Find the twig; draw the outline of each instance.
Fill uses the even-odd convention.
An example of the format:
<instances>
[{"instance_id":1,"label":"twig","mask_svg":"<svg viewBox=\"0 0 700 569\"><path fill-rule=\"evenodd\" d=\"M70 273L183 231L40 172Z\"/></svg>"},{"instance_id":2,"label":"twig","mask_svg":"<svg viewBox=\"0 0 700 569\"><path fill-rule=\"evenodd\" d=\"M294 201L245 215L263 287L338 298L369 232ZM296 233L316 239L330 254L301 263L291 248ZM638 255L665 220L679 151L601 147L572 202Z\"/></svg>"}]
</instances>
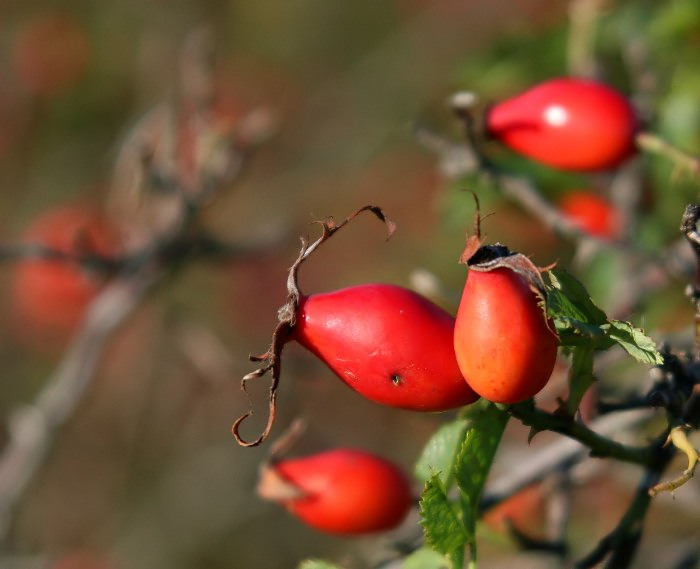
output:
<instances>
[{"instance_id":1,"label":"twig","mask_svg":"<svg viewBox=\"0 0 700 569\"><path fill-rule=\"evenodd\" d=\"M603 1L599 0L572 0L569 4L568 14L569 20L569 29L567 51L567 66L570 74L585 77L594 77L597 71L596 61L594 56L595 30L595 24L601 12Z\"/></svg>"},{"instance_id":2,"label":"twig","mask_svg":"<svg viewBox=\"0 0 700 569\"><path fill-rule=\"evenodd\" d=\"M686 208L683 214L680 229L688 243L690 244L696 259L696 269L694 282L691 286L691 291L690 296L695 306L695 314L694 318L695 330L694 336L695 348L695 359L700 358L700 234L697 227L698 221L700 218L700 205L696 204L689 204Z\"/></svg>"},{"instance_id":3,"label":"twig","mask_svg":"<svg viewBox=\"0 0 700 569\"><path fill-rule=\"evenodd\" d=\"M538 430L550 430L570 437L586 445L590 450L591 457L607 457L644 466L651 464L653 457L651 449L647 447L633 447L615 441L600 435L583 424L571 418L546 412L536 408L528 402L508 406L508 412L526 425Z\"/></svg>"},{"instance_id":4,"label":"twig","mask_svg":"<svg viewBox=\"0 0 700 569\"><path fill-rule=\"evenodd\" d=\"M89 385L107 340L115 329L126 319L158 280L161 272L154 268L135 275L118 278L103 291L91 304L84 323L55 372L49 379L34 403L16 412L11 421L9 442L0 455L0 542L6 539L13 510L50 448L53 433L61 427L76 408Z\"/></svg>"},{"instance_id":5,"label":"twig","mask_svg":"<svg viewBox=\"0 0 700 569\"><path fill-rule=\"evenodd\" d=\"M623 569L629 566L641 536L643 527L643 522L650 504L650 498L647 489L658 481L659 473L654 471L647 471L636 491L635 497L617 527L602 539L590 553L575 564L575 569L589 569L598 565L609 555L607 566L610 569Z\"/></svg>"},{"instance_id":6,"label":"twig","mask_svg":"<svg viewBox=\"0 0 700 569\"><path fill-rule=\"evenodd\" d=\"M691 175L696 176L700 175L700 158L684 151L674 146L668 142L651 133L645 132L640 132L635 139L636 145L641 149L647 152L665 157L673 163L676 168L689 172Z\"/></svg>"},{"instance_id":7,"label":"twig","mask_svg":"<svg viewBox=\"0 0 700 569\"><path fill-rule=\"evenodd\" d=\"M551 472L575 464L587 456L588 450L583 444L571 438L562 438L528 455L528 460L519 463L517 467L489 483L481 502L481 510L486 511L527 486L540 481ZM647 408L601 416L590 424L590 429L601 437L607 437L619 434L636 427L652 418L655 414Z\"/></svg>"}]
</instances>

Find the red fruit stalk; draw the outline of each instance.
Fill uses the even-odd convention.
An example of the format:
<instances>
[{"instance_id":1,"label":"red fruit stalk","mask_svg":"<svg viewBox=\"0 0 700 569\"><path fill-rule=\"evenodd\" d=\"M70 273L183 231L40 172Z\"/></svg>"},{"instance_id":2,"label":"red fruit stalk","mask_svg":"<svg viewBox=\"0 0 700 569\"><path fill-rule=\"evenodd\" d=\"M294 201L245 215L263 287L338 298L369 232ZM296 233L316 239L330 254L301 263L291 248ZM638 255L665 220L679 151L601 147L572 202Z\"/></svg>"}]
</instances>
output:
<instances>
[{"instance_id":1,"label":"red fruit stalk","mask_svg":"<svg viewBox=\"0 0 700 569\"><path fill-rule=\"evenodd\" d=\"M542 83L514 97L495 104L488 112L486 118L486 129L487 135L529 158L556 168L575 171L593 171L615 168L635 152L634 138L640 126L634 109L627 98L612 88L599 82L577 78L557 78Z\"/></svg>"},{"instance_id":2,"label":"red fruit stalk","mask_svg":"<svg viewBox=\"0 0 700 569\"><path fill-rule=\"evenodd\" d=\"M319 530L336 534L353 535L384 531L394 528L403 520L410 508L413 500L409 481L400 469L392 463L382 458L360 450L342 448L328 451L301 458L283 459L264 465L257 493L265 499L277 502L302 521Z\"/></svg>"}]
</instances>

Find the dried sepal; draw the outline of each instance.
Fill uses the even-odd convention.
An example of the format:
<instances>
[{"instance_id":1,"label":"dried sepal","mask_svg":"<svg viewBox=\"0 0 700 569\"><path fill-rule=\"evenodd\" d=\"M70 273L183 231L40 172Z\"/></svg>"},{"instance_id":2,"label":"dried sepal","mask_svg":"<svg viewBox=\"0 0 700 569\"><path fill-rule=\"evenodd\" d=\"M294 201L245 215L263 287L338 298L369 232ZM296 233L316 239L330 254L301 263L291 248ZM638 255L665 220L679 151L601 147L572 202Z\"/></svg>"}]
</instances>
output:
<instances>
[{"instance_id":1,"label":"dried sepal","mask_svg":"<svg viewBox=\"0 0 700 569\"><path fill-rule=\"evenodd\" d=\"M287 281L288 296L285 302L278 310L278 322L273 333L270 348L260 356L248 356L251 361L265 363L261 367L245 375L241 381L241 388L248 398L249 410L234 421L231 431L235 439L241 446L248 447L257 446L267 439L273 426L276 413L276 398L281 372L281 357L284 346L289 340L295 325L301 294L298 282L298 270L305 260L322 244L351 221L365 211L372 213L386 225L388 240L396 230L396 225L378 206L368 205L357 210L338 224L332 218L315 222L322 226L321 236L311 243L302 237L300 252L289 270ZM245 440L240 433L240 425L253 414L253 404L247 390L248 381L262 377L270 371L272 377L268 398L268 420L261 434L252 441Z\"/></svg>"}]
</instances>

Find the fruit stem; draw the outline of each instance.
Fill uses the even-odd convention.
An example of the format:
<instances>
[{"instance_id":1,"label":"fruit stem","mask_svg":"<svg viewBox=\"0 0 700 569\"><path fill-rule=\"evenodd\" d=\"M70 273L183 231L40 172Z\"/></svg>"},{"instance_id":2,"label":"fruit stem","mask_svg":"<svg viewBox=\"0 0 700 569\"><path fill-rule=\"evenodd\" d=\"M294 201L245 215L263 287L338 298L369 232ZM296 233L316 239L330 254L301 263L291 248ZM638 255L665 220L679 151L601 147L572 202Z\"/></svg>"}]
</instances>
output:
<instances>
[{"instance_id":1,"label":"fruit stem","mask_svg":"<svg viewBox=\"0 0 700 569\"><path fill-rule=\"evenodd\" d=\"M644 466L651 464L653 457L652 449L645 447L633 447L612 440L602 436L587 427L582 423L576 421L571 418L546 412L536 408L531 402L525 402L508 406L508 412L524 424L538 430L550 430L567 436L589 447L591 456L598 457L607 457Z\"/></svg>"},{"instance_id":2,"label":"fruit stem","mask_svg":"<svg viewBox=\"0 0 700 569\"><path fill-rule=\"evenodd\" d=\"M654 134L646 132L641 132L636 135L635 140L636 145L641 149L647 152L665 157L671 161L678 169L685 170L696 176L700 175L700 158L690 154L676 147Z\"/></svg>"},{"instance_id":3,"label":"fruit stem","mask_svg":"<svg viewBox=\"0 0 700 569\"><path fill-rule=\"evenodd\" d=\"M302 295L298 283L298 271L303 262L323 243L329 239L339 230L362 213L368 211L384 222L387 229L387 240L395 232L396 224L386 216L382 209L373 205L367 205L357 210L337 225L332 218L315 222L322 226L322 235L310 244L302 237L300 251L288 274L287 283L288 296L286 302L278 310L278 322L273 332L270 348L260 356L250 356L249 360L264 363L261 367L245 375L241 381L241 388L248 398L249 410L237 418L232 425L231 432L238 444L245 447L257 446L267 439L274 423L276 412L276 399L281 371L281 357L284 345L289 341L296 322L296 318L300 301ZM268 398L268 417L266 425L260 435L252 441L245 440L240 434L240 426L253 412L253 404L247 389L248 381L264 376L271 371L272 378Z\"/></svg>"}]
</instances>

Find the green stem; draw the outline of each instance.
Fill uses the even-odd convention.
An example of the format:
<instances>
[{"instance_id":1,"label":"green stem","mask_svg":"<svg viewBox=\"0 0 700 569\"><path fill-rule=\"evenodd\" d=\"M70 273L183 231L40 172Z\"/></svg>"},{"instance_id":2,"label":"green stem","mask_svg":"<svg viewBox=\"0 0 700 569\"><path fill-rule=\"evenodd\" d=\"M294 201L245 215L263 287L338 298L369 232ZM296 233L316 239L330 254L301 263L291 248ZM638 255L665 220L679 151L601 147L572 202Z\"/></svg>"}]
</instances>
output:
<instances>
[{"instance_id":1,"label":"green stem","mask_svg":"<svg viewBox=\"0 0 700 569\"><path fill-rule=\"evenodd\" d=\"M477 569L477 547L476 540L474 540L469 544L470 554L470 559L467 566L467 569Z\"/></svg>"},{"instance_id":2,"label":"green stem","mask_svg":"<svg viewBox=\"0 0 700 569\"><path fill-rule=\"evenodd\" d=\"M508 412L526 425L538 430L550 430L567 436L582 443L590 449L591 456L598 457L607 457L644 466L651 464L653 457L652 449L647 447L635 447L622 444L600 435L583 424L567 417L546 412L536 408L531 402L524 402L508 406Z\"/></svg>"},{"instance_id":3,"label":"green stem","mask_svg":"<svg viewBox=\"0 0 700 569\"><path fill-rule=\"evenodd\" d=\"M449 556L450 563L452 569L462 569L464 565L464 548L460 547L454 552ZM472 568L470 565L470 569L476 569L476 565Z\"/></svg>"},{"instance_id":4,"label":"green stem","mask_svg":"<svg viewBox=\"0 0 700 569\"><path fill-rule=\"evenodd\" d=\"M664 140L653 134L645 132L641 132L636 137L635 141L638 147L647 152L654 154L660 155L670 160L676 167L687 171L694 175L700 175L700 158L685 152L681 150Z\"/></svg>"}]
</instances>

